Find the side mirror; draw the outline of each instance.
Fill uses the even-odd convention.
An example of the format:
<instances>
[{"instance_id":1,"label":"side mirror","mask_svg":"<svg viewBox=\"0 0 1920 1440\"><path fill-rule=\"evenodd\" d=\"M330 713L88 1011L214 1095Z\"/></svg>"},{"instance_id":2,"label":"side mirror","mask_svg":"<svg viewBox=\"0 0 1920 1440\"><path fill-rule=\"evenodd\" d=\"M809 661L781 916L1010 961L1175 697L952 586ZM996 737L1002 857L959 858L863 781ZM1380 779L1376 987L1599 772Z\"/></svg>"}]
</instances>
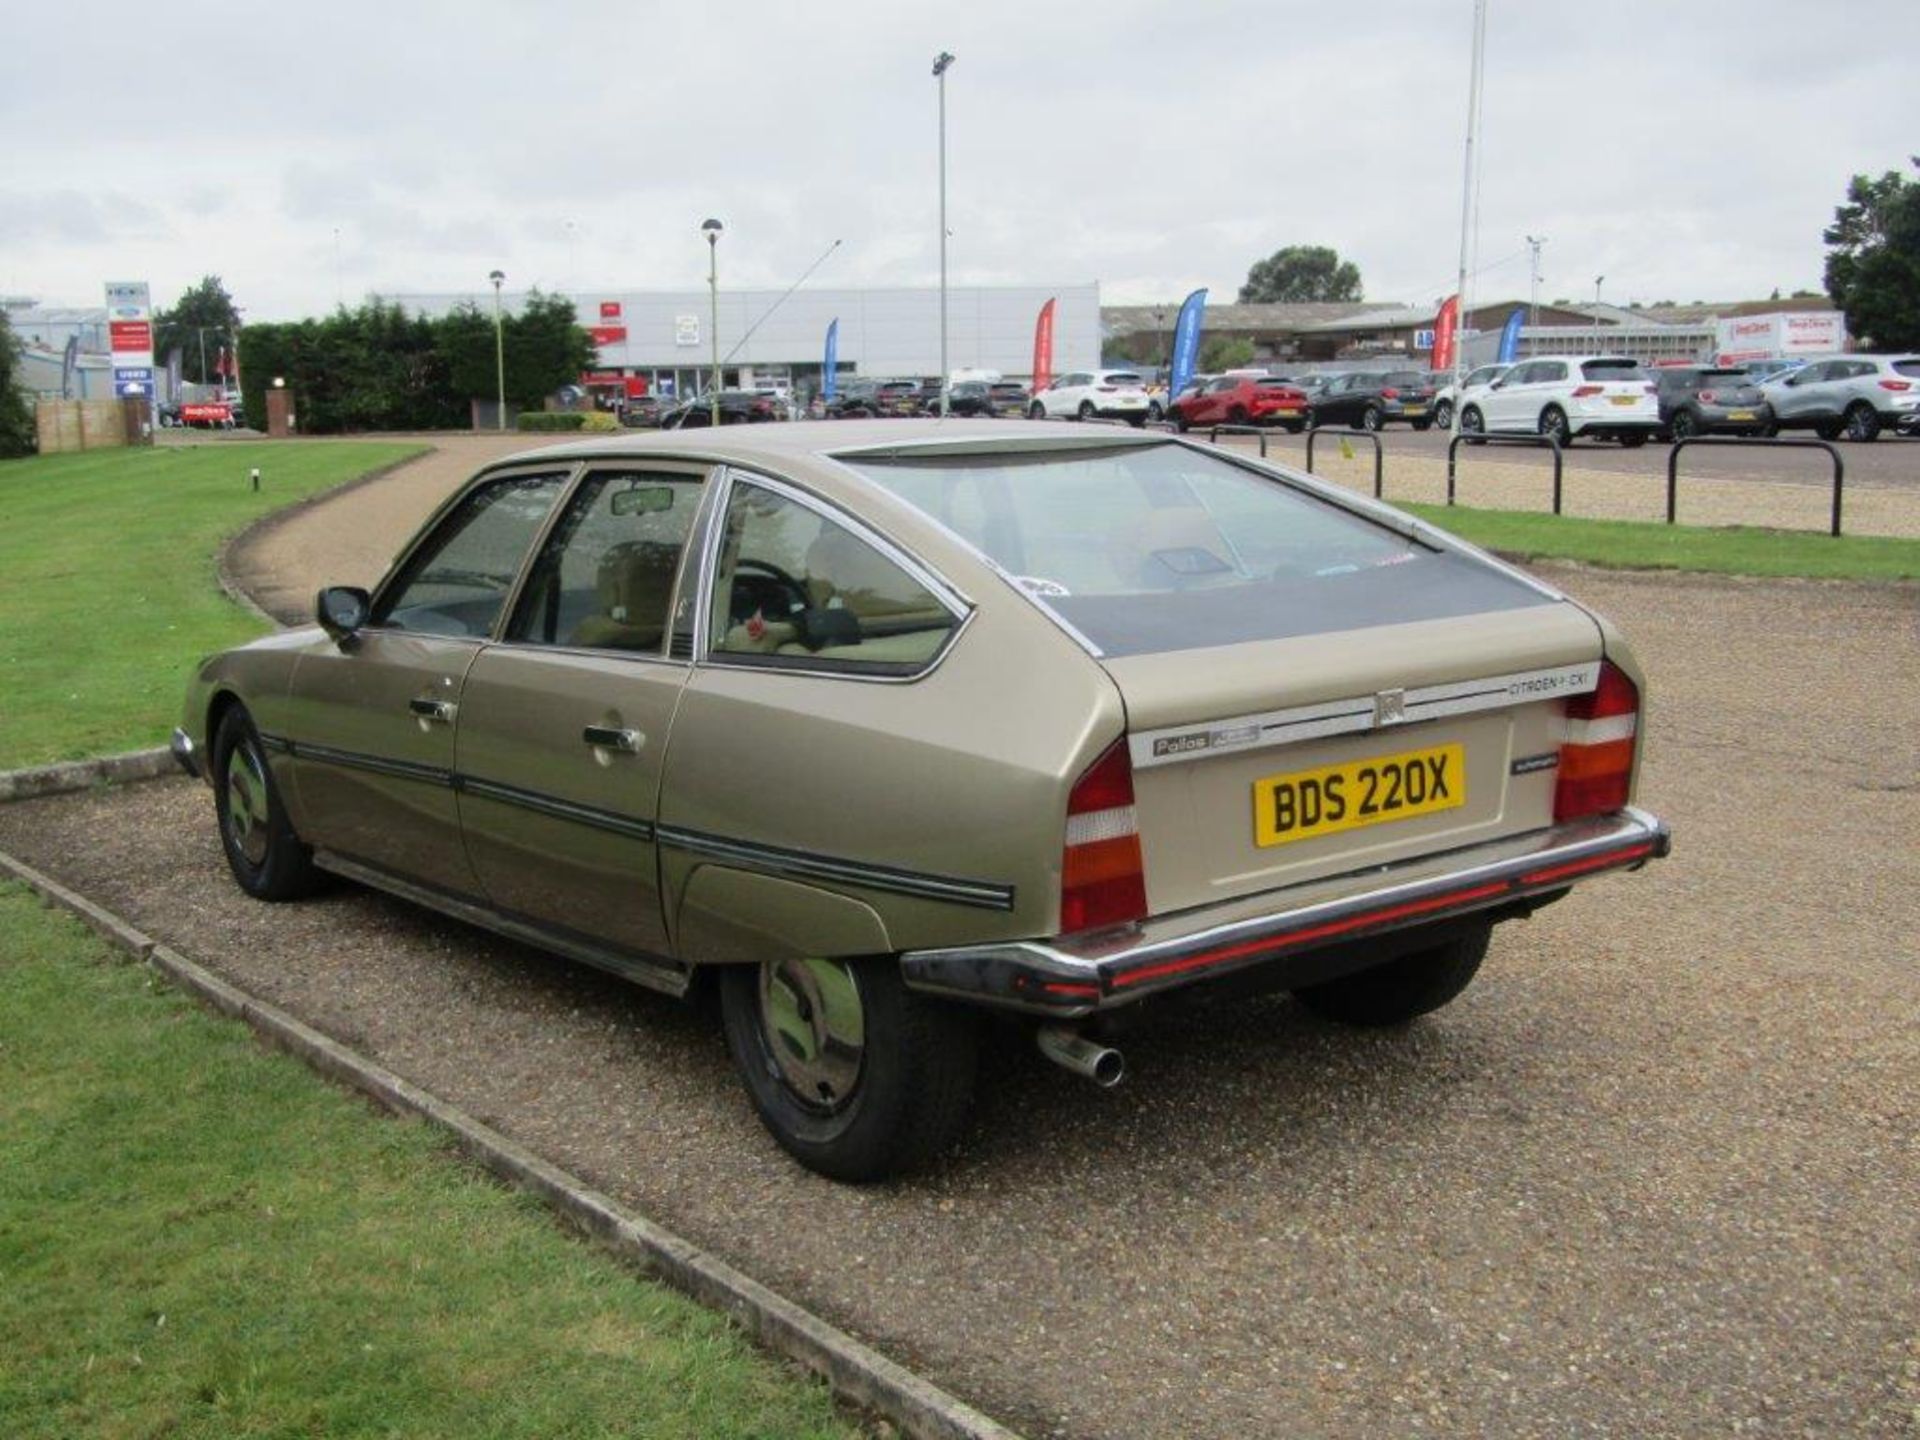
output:
<instances>
[{"instance_id":1,"label":"side mirror","mask_svg":"<svg viewBox=\"0 0 1920 1440\"><path fill-rule=\"evenodd\" d=\"M339 644L349 640L366 624L370 611L370 595L366 590L355 587L337 586L321 589L316 598L316 617L323 630Z\"/></svg>"}]
</instances>

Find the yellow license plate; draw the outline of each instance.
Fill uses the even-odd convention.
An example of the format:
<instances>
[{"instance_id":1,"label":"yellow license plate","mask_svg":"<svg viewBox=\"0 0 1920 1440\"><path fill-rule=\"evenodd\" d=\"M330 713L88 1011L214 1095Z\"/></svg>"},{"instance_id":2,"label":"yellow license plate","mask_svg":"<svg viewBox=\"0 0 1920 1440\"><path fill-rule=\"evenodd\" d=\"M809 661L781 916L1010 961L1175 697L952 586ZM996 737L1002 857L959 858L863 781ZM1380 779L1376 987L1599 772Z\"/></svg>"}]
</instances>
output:
<instances>
[{"instance_id":1,"label":"yellow license plate","mask_svg":"<svg viewBox=\"0 0 1920 1440\"><path fill-rule=\"evenodd\" d=\"M1252 786L1255 844L1267 847L1376 824L1411 818L1465 805L1464 746L1455 743L1261 778Z\"/></svg>"},{"instance_id":2,"label":"yellow license plate","mask_svg":"<svg viewBox=\"0 0 1920 1440\"><path fill-rule=\"evenodd\" d=\"M1749 421L1755 418L1754 412L1749 410L1737 410L1729 412L1728 418L1731 420L1742 421Z\"/></svg>"},{"instance_id":3,"label":"yellow license plate","mask_svg":"<svg viewBox=\"0 0 1920 1440\"><path fill-rule=\"evenodd\" d=\"M1418 416L1423 415L1427 412L1424 406L1405 406L1404 413L1409 416Z\"/></svg>"},{"instance_id":4,"label":"yellow license plate","mask_svg":"<svg viewBox=\"0 0 1920 1440\"><path fill-rule=\"evenodd\" d=\"M1611 403L1617 406L1631 406L1637 403L1635 397L1629 396L1612 396Z\"/></svg>"},{"instance_id":5,"label":"yellow license plate","mask_svg":"<svg viewBox=\"0 0 1920 1440\"><path fill-rule=\"evenodd\" d=\"M1288 418L1299 416L1300 411L1296 408L1278 408L1270 413L1281 417Z\"/></svg>"}]
</instances>

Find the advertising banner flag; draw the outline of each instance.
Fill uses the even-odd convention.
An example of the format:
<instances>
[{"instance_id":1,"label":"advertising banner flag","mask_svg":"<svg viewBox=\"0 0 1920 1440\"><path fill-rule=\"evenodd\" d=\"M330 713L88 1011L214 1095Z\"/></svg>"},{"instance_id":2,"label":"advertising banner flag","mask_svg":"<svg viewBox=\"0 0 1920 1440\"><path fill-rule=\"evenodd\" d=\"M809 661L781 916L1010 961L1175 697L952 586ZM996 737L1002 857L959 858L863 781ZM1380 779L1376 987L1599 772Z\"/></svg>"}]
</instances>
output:
<instances>
[{"instance_id":1,"label":"advertising banner flag","mask_svg":"<svg viewBox=\"0 0 1920 1440\"><path fill-rule=\"evenodd\" d=\"M1459 295L1447 297L1440 308L1435 323L1435 336L1430 368L1435 371L1448 371L1454 368L1459 314Z\"/></svg>"},{"instance_id":2,"label":"advertising banner flag","mask_svg":"<svg viewBox=\"0 0 1920 1440\"><path fill-rule=\"evenodd\" d=\"M838 320L836 316L827 327L824 346L822 396L826 400L832 400L837 394L837 358Z\"/></svg>"},{"instance_id":3,"label":"advertising banner flag","mask_svg":"<svg viewBox=\"0 0 1920 1440\"><path fill-rule=\"evenodd\" d=\"M1032 391L1036 394L1050 385L1052 381L1053 347L1053 334L1056 298L1050 298L1040 309L1036 322L1032 368Z\"/></svg>"},{"instance_id":4,"label":"advertising banner flag","mask_svg":"<svg viewBox=\"0 0 1920 1440\"><path fill-rule=\"evenodd\" d=\"M1517 307L1510 315L1502 329L1497 356L1497 362L1503 364L1511 364L1517 359L1520 331L1524 318L1525 312Z\"/></svg>"},{"instance_id":5,"label":"advertising banner flag","mask_svg":"<svg viewBox=\"0 0 1920 1440\"><path fill-rule=\"evenodd\" d=\"M1178 394L1191 379L1196 370L1207 294L1205 287L1193 291L1185 300L1178 315L1173 339L1171 372L1169 382L1169 398Z\"/></svg>"}]
</instances>

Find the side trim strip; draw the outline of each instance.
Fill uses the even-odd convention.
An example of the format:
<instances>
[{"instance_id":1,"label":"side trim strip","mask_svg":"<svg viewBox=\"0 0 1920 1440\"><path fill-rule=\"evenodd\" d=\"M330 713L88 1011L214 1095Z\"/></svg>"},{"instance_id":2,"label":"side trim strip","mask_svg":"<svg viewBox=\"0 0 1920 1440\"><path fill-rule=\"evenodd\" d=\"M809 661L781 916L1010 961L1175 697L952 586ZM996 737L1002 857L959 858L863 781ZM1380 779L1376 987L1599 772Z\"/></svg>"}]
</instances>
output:
<instances>
[{"instance_id":1,"label":"side trim strip","mask_svg":"<svg viewBox=\"0 0 1920 1440\"><path fill-rule=\"evenodd\" d=\"M453 784L456 791L512 805L555 818L576 822L642 841L655 840L655 827L652 823L614 812L502 783L464 775L455 775Z\"/></svg>"},{"instance_id":2,"label":"side trim strip","mask_svg":"<svg viewBox=\"0 0 1920 1440\"><path fill-rule=\"evenodd\" d=\"M1262 749L1325 736L1365 731L1590 692L1597 684L1600 661L1428 686L1406 691L1400 716L1390 720L1378 717L1376 696L1360 696L1213 721L1137 732L1129 736L1130 757L1136 769L1178 763L1221 752Z\"/></svg>"},{"instance_id":3,"label":"side trim strip","mask_svg":"<svg viewBox=\"0 0 1920 1440\"><path fill-rule=\"evenodd\" d=\"M661 824L655 828L660 842L691 853L737 862L767 871L838 881L870 888L1008 912L1014 908L1014 886L935 875L732 839Z\"/></svg>"},{"instance_id":4,"label":"side trim strip","mask_svg":"<svg viewBox=\"0 0 1920 1440\"><path fill-rule=\"evenodd\" d=\"M433 767L263 735L267 748L316 761L433 784L639 840L655 842L772 873L820 879L984 909L1012 911L1016 889L1011 885L932 874L736 839L654 823L612 811L499 782Z\"/></svg>"}]
</instances>

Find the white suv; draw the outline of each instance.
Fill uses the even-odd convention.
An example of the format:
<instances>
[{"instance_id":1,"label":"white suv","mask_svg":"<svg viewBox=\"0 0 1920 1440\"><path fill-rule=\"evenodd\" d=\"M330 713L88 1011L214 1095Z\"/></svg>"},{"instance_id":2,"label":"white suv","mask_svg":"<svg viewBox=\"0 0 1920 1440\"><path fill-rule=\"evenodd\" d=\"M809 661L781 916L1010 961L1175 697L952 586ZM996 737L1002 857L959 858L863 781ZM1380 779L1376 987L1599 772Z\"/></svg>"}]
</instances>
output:
<instances>
[{"instance_id":1,"label":"white suv","mask_svg":"<svg viewBox=\"0 0 1920 1440\"><path fill-rule=\"evenodd\" d=\"M1615 356L1547 356L1523 360L1479 394L1462 396L1461 427L1462 432L1518 432L1546 434L1565 447L1577 436L1616 439L1630 448L1642 445L1660 429L1657 389L1634 359Z\"/></svg>"},{"instance_id":2,"label":"white suv","mask_svg":"<svg viewBox=\"0 0 1920 1440\"><path fill-rule=\"evenodd\" d=\"M1151 402L1142 376L1138 372L1119 370L1068 373L1032 397L1028 412L1031 419L1064 418L1086 420L1097 417L1125 419L1137 426L1145 424Z\"/></svg>"}]
</instances>

